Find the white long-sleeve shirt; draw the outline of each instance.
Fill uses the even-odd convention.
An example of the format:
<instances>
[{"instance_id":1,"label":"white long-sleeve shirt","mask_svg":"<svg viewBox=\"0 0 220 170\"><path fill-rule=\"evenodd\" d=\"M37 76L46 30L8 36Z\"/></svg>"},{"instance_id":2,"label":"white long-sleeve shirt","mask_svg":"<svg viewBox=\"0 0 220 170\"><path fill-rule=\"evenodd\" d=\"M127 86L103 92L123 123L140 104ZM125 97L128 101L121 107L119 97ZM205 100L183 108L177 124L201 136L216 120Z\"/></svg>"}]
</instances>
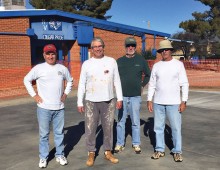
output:
<instances>
[{"instance_id":1,"label":"white long-sleeve shirt","mask_svg":"<svg viewBox=\"0 0 220 170\"><path fill-rule=\"evenodd\" d=\"M114 98L114 86L117 97L118 102L123 100L122 92L121 83L119 75L117 63L116 63L115 59L110 57L105 56L102 58L98 59L93 57L83 63L81 70L79 83L78 88L78 100L77 102L78 106L83 106L83 99L85 94L85 99L94 102L108 101Z\"/></svg>"},{"instance_id":2,"label":"white long-sleeve shirt","mask_svg":"<svg viewBox=\"0 0 220 170\"><path fill-rule=\"evenodd\" d=\"M73 84L73 79L70 74L67 68L64 66L60 64L50 65L49 64L45 62L46 63L39 64L32 68L30 72L24 77L24 84L30 96L35 97L36 93L32 85L32 80L36 80L38 95L42 98L43 102L37 104L39 107L50 110L57 110L62 109L64 108L64 104L61 100L61 96L62 96L64 92L67 96L70 92ZM66 87L64 90L64 80L66 80Z\"/></svg>"},{"instance_id":3,"label":"white long-sleeve shirt","mask_svg":"<svg viewBox=\"0 0 220 170\"><path fill-rule=\"evenodd\" d=\"M181 103L181 101L187 101L188 99L189 84L185 69L183 63L175 59L173 59L169 61L160 61L157 63L155 63L152 69L150 80L148 86L148 93L147 100L159 104L172 105Z\"/></svg>"}]
</instances>

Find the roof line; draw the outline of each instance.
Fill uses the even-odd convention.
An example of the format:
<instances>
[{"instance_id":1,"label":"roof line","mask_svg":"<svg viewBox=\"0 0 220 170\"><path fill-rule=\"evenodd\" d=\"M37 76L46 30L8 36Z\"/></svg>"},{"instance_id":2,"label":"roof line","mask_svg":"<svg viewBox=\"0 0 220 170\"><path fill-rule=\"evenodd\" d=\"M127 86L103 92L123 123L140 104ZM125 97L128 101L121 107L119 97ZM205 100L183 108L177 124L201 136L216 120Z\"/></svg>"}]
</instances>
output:
<instances>
[{"instance_id":1,"label":"roof line","mask_svg":"<svg viewBox=\"0 0 220 170\"><path fill-rule=\"evenodd\" d=\"M166 37L170 37L171 35L166 33L155 31L147 29L140 28L123 24L113 22L109 21L103 20L81 15L68 12L66 12L58 10L46 10L42 9L36 10L37 9L32 10L31 9L27 10L7 11L0 11L0 18L18 17L22 17L45 16L49 16L53 15L60 16L72 19L77 19L75 20L83 21L91 23L95 27L110 30L114 30L116 31L128 33L141 36L145 34L149 34L159 36Z\"/></svg>"}]
</instances>

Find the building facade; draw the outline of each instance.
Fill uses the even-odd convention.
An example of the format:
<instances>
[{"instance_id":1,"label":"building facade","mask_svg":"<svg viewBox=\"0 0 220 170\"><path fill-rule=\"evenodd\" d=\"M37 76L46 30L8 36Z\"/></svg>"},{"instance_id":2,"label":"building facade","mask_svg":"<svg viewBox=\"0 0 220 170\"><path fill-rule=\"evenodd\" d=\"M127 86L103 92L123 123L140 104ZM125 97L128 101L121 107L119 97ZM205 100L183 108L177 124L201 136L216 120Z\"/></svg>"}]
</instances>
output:
<instances>
[{"instance_id":1,"label":"building facade","mask_svg":"<svg viewBox=\"0 0 220 170\"><path fill-rule=\"evenodd\" d=\"M1 59L0 68L0 98L17 96L27 94L23 84L23 78L33 66L44 61L42 54L43 46L46 44L51 43L55 44L58 50L58 61L68 67L75 80L76 88L78 81L80 72L81 64L90 57L90 43L93 37L98 36L102 38L106 45L105 50L105 54L116 59L124 55L124 39L129 36L135 37L137 41L137 50L151 50L155 52L159 41L165 37L169 37L170 34L149 30L111 22L56 10L20 10L14 11L0 11L0 61Z\"/></svg>"},{"instance_id":2,"label":"building facade","mask_svg":"<svg viewBox=\"0 0 220 170\"><path fill-rule=\"evenodd\" d=\"M26 9L26 7L25 7L27 2L29 1L27 0L0 0L0 5L3 9L4 6L4 10L9 10L22 9Z\"/></svg>"}]
</instances>

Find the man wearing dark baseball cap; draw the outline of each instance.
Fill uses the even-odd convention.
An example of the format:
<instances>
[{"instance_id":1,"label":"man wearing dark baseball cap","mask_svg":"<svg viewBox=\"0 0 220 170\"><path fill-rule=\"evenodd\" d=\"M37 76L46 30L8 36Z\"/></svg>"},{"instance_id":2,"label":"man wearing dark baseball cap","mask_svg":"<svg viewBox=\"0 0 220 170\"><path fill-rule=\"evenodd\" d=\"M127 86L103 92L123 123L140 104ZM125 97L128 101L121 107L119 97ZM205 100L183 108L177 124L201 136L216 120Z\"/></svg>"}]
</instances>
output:
<instances>
[{"instance_id":1,"label":"man wearing dark baseball cap","mask_svg":"<svg viewBox=\"0 0 220 170\"><path fill-rule=\"evenodd\" d=\"M130 45L136 47L137 44L135 39L132 37L127 37L125 40L125 47L130 46Z\"/></svg>"},{"instance_id":2,"label":"man wearing dark baseball cap","mask_svg":"<svg viewBox=\"0 0 220 170\"><path fill-rule=\"evenodd\" d=\"M125 127L126 119L129 112L132 124L132 145L133 149L136 154L141 154L141 149L140 144L141 146L140 135L140 115L141 97L142 91L145 86L148 82L150 77L150 70L146 61L143 57L136 54L136 49L137 43L135 37L127 37L124 42L126 54L122 57L117 60L118 68L120 76L122 86L123 96L123 107L118 111L117 120L117 140L115 149L115 153L119 153L124 149L125 145ZM144 77L141 76L144 75Z\"/></svg>"}]
</instances>

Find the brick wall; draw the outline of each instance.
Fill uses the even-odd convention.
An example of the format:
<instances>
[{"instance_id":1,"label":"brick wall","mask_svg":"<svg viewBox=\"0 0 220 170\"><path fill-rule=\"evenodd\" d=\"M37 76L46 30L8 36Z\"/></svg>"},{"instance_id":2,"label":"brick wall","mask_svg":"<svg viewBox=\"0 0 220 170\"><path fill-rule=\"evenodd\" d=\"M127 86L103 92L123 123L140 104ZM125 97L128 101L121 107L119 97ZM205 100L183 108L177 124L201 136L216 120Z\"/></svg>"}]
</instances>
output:
<instances>
[{"instance_id":1,"label":"brick wall","mask_svg":"<svg viewBox=\"0 0 220 170\"><path fill-rule=\"evenodd\" d=\"M70 59L71 61L75 61L79 62L80 60L80 46L79 46L77 41L75 41L70 45L72 46L70 50L70 54L71 58Z\"/></svg>"},{"instance_id":2,"label":"brick wall","mask_svg":"<svg viewBox=\"0 0 220 170\"><path fill-rule=\"evenodd\" d=\"M98 29L94 29L94 36L98 36L102 38L105 43L105 55L110 56L116 59L124 55L125 55L125 51L124 40L128 37L132 37L133 35L124 34L115 32L112 32L104 30ZM154 44L152 35L146 35L146 49L150 49L153 48L153 44ZM137 51L141 51L142 49L142 42L141 37L135 36L134 37L136 40L138 45L137 46ZM157 40L155 44L158 45L159 41Z\"/></svg>"},{"instance_id":3,"label":"brick wall","mask_svg":"<svg viewBox=\"0 0 220 170\"><path fill-rule=\"evenodd\" d=\"M10 68L26 66L30 66L31 61L30 52L30 40L28 36L8 35L0 35L0 52L1 50L0 59L1 63L0 64L0 68L2 69L6 68ZM27 18L12 18L8 19L1 19L0 26L0 32L17 33L21 33L22 34L26 33L27 28L29 28L29 19Z\"/></svg>"},{"instance_id":4,"label":"brick wall","mask_svg":"<svg viewBox=\"0 0 220 170\"><path fill-rule=\"evenodd\" d=\"M31 62L30 50L30 38L26 36L22 36L4 35L0 35L0 52L1 50L0 57L0 69L13 68L21 67L26 66L30 66Z\"/></svg>"},{"instance_id":5,"label":"brick wall","mask_svg":"<svg viewBox=\"0 0 220 170\"><path fill-rule=\"evenodd\" d=\"M70 50L70 57L69 70L71 74L74 79L74 88L77 88L80 74L81 68L80 50L80 46L79 46L77 41L76 41L70 46L72 46Z\"/></svg>"},{"instance_id":6,"label":"brick wall","mask_svg":"<svg viewBox=\"0 0 220 170\"><path fill-rule=\"evenodd\" d=\"M94 29L94 36L102 38L105 44L105 55L112 57L116 59L124 55L125 51L124 46L124 39L129 35L113 32L108 31L99 29Z\"/></svg>"},{"instance_id":7,"label":"brick wall","mask_svg":"<svg viewBox=\"0 0 220 170\"><path fill-rule=\"evenodd\" d=\"M0 77L1 81L0 86L0 98L8 97L12 97L20 95L26 95L27 93L27 92L23 84L23 79L26 74L30 71L31 67L30 66L28 67L21 67L4 69L0 69Z\"/></svg>"},{"instance_id":8,"label":"brick wall","mask_svg":"<svg viewBox=\"0 0 220 170\"><path fill-rule=\"evenodd\" d=\"M29 18L12 18L2 19L1 17L0 28L0 32L5 32L26 33L26 29L29 28Z\"/></svg>"},{"instance_id":9,"label":"brick wall","mask_svg":"<svg viewBox=\"0 0 220 170\"><path fill-rule=\"evenodd\" d=\"M31 65L30 46L30 39L28 36L10 35L0 35L0 71L0 98L4 97L21 95L26 94L26 90L24 89L23 80L24 77L30 69ZM0 26L0 32L4 32L22 34L26 33L26 29L29 28L29 19L27 18L11 18L9 19L1 19Z\"/></svg>"},{"instance_id":10,"label":"brick wall","mask_svg":"<svg viewBox=\"0 0 220 170\"><path fill-rule=\"evenodd\" d=\"M30 39L28 36L16 35L0 35L0 89L0 98L11 97L22 95L27 95L27 92L23 84L23 79L26 74L30 71L31 67L31 58ZM124 42L125 38L131 35L108 31L94 28L94 36L100 36L104 41L106 46L105 49L105 55L112 57L116 59L124 55L125 53ZM199 86L220 87L220 72L212 72L192 70L187 70L187 74L189 75L190 86L193 87ZM75 87L73 88L77 88L80 72L81 67L80 56L80 47L76 41L69 41L70 53L71 58L69 64L67 61L61 62L68 67L75 81L74 83ZM29 26L29 18L11 18L9 19L1 19L0 26L0 32L16 33L18 34L20 33L25 34L27 29ZM150 50L154 48L154 37L151 35L146 35L146 49ZM138 45L136 50L140 51L142 43L141 37L135 36ZM158 48L159 41L163 39L162 37L157 37L155 44L155 48ZM149 61L149 65L151 69L155 61ZM158 53L157 60L160 60L161 57Z\"/></svg>"}]
</instances>

